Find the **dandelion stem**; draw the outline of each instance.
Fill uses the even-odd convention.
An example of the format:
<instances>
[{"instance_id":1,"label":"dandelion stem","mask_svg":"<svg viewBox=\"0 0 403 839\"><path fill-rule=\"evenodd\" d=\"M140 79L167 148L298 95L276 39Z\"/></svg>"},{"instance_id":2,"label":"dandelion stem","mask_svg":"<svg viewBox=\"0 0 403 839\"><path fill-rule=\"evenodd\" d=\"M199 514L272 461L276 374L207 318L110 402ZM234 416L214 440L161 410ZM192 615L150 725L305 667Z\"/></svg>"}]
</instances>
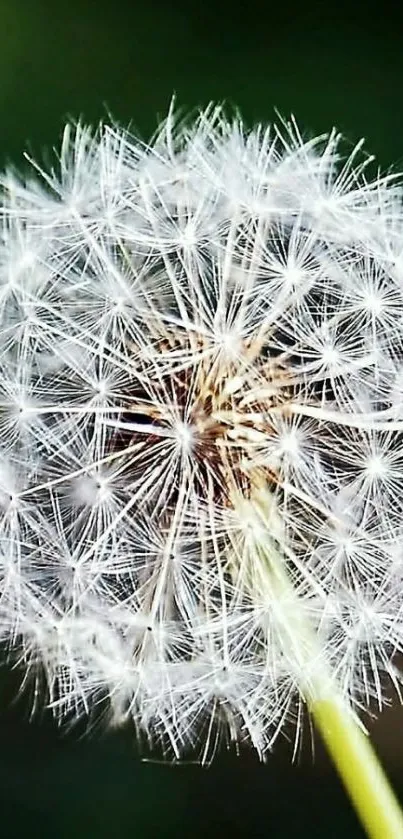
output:
<instances>
[{"instance_id":1,"label":"dandelion stem","mask_svg":"<svg viewBox=\"0 0 403 839\"><path fill-rule=\"evenodd\" d=\"M280 646L290 669L294 674L304 700L361 821L371 839L403 839L403 814L370 740L361 727L352 709L344 698L323 654L321 641L311 622L307 608L296 588L281 551L275 500L272 494L258 479L251 500L239 499L233 502L243 523L249 526L248 543L236 572L238 582L246 586L265 602L269 603L276 631L275 640Z\"/></svg>"},{"instance_id":2,"label":"dandelion stem","mask_svg":"<svg viewBox=\"0 0 403 839\"><path fill-rule=\"evenodd\" d=\"M403 815L398 802L368 736L362 731L346 703L336 696L331 699L311 700L309 707L317 728L321 735L330 756L339 774L361 821L371 839L403 839Z\"/></svg>"}]
</instances>

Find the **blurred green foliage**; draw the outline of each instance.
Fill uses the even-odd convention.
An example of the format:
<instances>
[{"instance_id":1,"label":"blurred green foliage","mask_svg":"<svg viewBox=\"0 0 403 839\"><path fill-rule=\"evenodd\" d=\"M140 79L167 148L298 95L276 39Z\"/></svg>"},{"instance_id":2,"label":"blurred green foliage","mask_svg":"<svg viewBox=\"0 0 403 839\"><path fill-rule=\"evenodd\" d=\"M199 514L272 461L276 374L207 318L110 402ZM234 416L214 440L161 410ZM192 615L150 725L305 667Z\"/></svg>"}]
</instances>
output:
<instances>
[{"instance_id":1,"label":"blurred green foliage","mask_svg":"<svg viewBox=\"0 0 403 839\"><path fill-rule=\"evenodd\" d=\"M246 4L231 0L114 0L68 0L2 0L0 7L0 71L1 157L17 160L28 143L37 154L43 147L56 143L63 123L68 115L96 122L107 114L107 110L124 123L131 121L146 135L156 127L156 114L164 115L173 92L177 94L178 104L186 108L204 104L212 99L237 104L248 121L272 119L275 107L286 116L293 112L303 127L314 132L327 130L335 124L353 140L364 135L383 165L402 162L402 100L403 66L399 23L384 4L374 3L337 5L318 2L251 0Z\"/></svg>"}]
</instances>

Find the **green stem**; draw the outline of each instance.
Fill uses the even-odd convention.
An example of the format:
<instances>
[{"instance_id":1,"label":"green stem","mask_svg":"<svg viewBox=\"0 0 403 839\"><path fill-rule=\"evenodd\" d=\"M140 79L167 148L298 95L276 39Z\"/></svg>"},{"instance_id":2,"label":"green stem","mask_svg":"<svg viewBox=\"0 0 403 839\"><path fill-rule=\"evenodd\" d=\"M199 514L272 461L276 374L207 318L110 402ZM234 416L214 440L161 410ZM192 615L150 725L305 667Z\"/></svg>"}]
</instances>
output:
<instances>
[{"instance_id":1,"label":"green stem","mask_svg":"<svg viewBox=\"0 0 403 839\"><path fill-rule=\"evenodd\" d=\"M273 496L263 484L258 485L250 501L239 497L233 501L243 526L247 526L247 537L241 551L237 552L239 562L229 561L238 585L243 586L261 602L268 604L276 631L276 639L297 679L301 693L361 821L371 839L403 839L403 816L396 798L383 770L368 736L364 733L329 668L322 653L320 642L305 609L290 579L285 559L281 554L281 523Z\"/></svg>"},{"instance_id":2,"label":"green stem","mask_svg":"<svg viewBox=\"0 0 403 839\"><path fill-rule=\"evenodd\" d=\"M403 839L403 817L399 804L389 783L368 736L361 730L347 706L336 698L309 702L309 707L316 725L361 821L371 839Z\"/></svg>"}]
</instances>

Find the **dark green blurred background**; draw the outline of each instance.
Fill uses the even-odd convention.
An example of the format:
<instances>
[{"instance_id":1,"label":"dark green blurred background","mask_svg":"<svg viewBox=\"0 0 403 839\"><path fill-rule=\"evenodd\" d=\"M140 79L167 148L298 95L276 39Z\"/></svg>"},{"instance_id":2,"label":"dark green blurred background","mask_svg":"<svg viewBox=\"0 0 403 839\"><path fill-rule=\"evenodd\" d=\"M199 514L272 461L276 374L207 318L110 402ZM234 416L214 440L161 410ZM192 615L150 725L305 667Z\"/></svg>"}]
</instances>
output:
<instances>
[{"instance_id":1,"label":"dark green blurred background","mask_svg":"<svg viewBox=\"0 0 403 839\"><path fill-rule=\"evenodd\" d=\"M403 167L403 30L397 15L383 3L348 6L320 3L221 0L196 3L189 0L114 1L0 0L0 158L18 164L25 148L37 154L57 143L63 123L68 115L96 122L110 111L117 120L133 123L145 136L154 130L175 91L179 105L192 108L214 99L238 105L248 122L273 119L275 107L286 116L294 112L301 126L317 133L336 125L353 141L364 135L383 168L393 164ZM0 835L8 839L30 835L52 839L174 837L359 837L363 835L321 750L314 763L308 749L296 765L290 765L290 749L280 748L263 767L248 753L239 759L222 752L208 771L195 766L173 767L141 762L128 735L80 738L77 732L59 734L49 721L29 722L26 703L11 704L13 680L5 671L0 680ZM387 715L374 731L381 755L403 797L403 716L397 709Z\"/></svg>"}]
</instances>

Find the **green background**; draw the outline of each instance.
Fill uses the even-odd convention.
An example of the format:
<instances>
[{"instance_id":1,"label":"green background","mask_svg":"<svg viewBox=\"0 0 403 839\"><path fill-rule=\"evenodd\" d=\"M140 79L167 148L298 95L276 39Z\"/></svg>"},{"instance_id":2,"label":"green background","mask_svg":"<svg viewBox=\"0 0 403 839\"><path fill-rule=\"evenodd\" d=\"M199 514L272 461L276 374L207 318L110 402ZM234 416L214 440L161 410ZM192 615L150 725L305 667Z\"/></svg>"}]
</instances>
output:
<instances>
[{"instance_id":1,"label":"green background","mask_svg":"<svg viewBox=\"0 0 403 839\"><path fill-rule=\"evenodd\" d=\"M403 167L403 48L401 23L385 4L368 3L352 7L322 3L209 0L198 3L189 0L97 1L0 0L0 158L18 164L25 148L40 156L43 149L57 144L64 121L69 116L96 122L110 113L122 123L132 122L144 136L153 131L175 92L180 107L192 108L214 99L238 105L248 123L273 119L275 107L285 116L294 113L302 127L317 133L337 125L353 142L364 135L384 170L392 164ZM140 762L132 737L126 734L80 736L80 732L58 732L48 719L30 721L28 701L11 702L16 688L14 677L3 671L0 696L0 834L6 838L32 835L49 839L121 837L274 837L358 837L363 835L333 773L319 748L314 762L308 747L294 766L290 762L291 748L280 747L263 767L248 752L239 757L221 752L209 770L190 765L179 767ZM392 710L375 729L375 737L386 765L403 797L403 716Z\"/></svg>"},{"instance_id":2,"label":"green background","mask_svg":"<svg viewBox=\"0 0 403 839\"><path fill-rule=\"evenodd\" d=\"M371 2L350 4L272 0L142 0L73 0L63 3L53 0L0 0L0 103L1 127L0 154L17 160L28 142L36 152L56 142L66 115L97 121L109 112L124 122L132 121L145 134L156 127L156 115L164 114L174 91L180 105L193 107L213 99L237 104L248 121L272 119L276 107L286 116L293 112L302 125L313 131L327 130L335 124L352 139L364 136L384 165L403 161L402 129L403 125L402 98L403 71L401 25L385 3Z\"/></svg>"}]
</instances>

